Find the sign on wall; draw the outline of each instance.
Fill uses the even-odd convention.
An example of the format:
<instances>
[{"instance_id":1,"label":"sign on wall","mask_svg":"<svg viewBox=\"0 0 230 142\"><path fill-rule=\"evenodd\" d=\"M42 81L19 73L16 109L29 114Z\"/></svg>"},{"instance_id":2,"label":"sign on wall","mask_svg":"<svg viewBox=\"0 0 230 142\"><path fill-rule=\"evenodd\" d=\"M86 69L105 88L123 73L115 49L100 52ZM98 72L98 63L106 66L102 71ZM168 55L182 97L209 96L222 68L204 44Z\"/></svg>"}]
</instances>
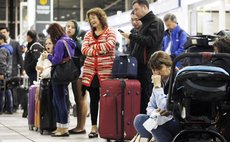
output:
<instances>
[{"instance_id":1,"label":"sign on wall","mask_svg":"<svg viewBox=\"0 0 230 142\"><path fill-rule=\"evenodd\" d=\"M53 16L52 12L53 14L52 0L36 0L35 9L36 16L35 21L36 25L35 26L37 32L40 33L44 33L48 24L53 20Z\"/></svg>"}]
</instances>

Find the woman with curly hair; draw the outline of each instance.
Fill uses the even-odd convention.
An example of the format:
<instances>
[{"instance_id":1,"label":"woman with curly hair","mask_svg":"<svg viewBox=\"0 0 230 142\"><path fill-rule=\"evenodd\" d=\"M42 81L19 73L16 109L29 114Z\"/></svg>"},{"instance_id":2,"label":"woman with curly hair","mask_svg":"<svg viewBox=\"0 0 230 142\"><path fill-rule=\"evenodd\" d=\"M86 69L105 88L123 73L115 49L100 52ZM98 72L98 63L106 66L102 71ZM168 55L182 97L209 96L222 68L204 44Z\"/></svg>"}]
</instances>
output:
<instances>
[{"instance_id":1,"label":"woman with curly hair","mask_svg":"<svg viewBox=\"0 0 230 142\"><path fill-rule=\"evenodd\" d=\"M88 11L86 16L91 28L91 31L87 32L84 38L82 46L82 54L86 56L83 69L82 86L83 95L86 90L88 90L90 95L90 106L91 120L92 126L91 131L88 136L92 138L98 137L97 125L98 107L99 100L100 94L99 90L101 81L108 79L112 77L112 66L115 55L115 35L114 31L108 28L107 19L106 13L100 8L93 8Z\"/></svg>"}]
</instances>

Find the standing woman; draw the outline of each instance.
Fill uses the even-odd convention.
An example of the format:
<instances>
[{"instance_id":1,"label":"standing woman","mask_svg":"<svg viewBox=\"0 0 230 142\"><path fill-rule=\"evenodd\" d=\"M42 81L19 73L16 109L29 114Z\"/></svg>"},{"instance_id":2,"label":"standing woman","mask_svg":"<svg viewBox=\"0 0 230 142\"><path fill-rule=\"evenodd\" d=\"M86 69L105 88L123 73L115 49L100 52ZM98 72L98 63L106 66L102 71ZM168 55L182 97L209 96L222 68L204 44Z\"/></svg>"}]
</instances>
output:
<instances>
[{"instance_id":1,"label":"standing woman","mask_svg":"<svg viewBox=\"0 0 230 142\"><path fill-rule=\"evenodd\" d=\"M76 81L72 82L72 85L76 106L77 122L77 126L69 131L70 134L82 134L86 133L85 129L85 125L87 113L87 101L86 96L83 96L82 93L81 89L82 87L82 81L81 74L80 76ZM75 41L76 45L74 56L74 60L76 65L80 68L84 67L83 66L84 60L85 57L82 54L81 52L82 42L83 39L86 31L80 30L80 28L75 20L69 20L67 23L65 28L66 30L67 35ZM82 72L81 73L82 75Z\"/></svg>"},{"instance_id":2,"label":"standing woman","mask_svg":"<svg viewBox=\"0 0 230 142\"><path fill-rule=\"evenodd\" d=\"M108 79L112 77L112 66L115 54L115 32L108 28L107 19L106 13L100 8L92 8L87 13L87 19L90 25L91 29L85 36L82 47L82 54L86 56L84 64L83 72L82 85L83 95L86 89L89 91L90 97L90 104L91 122L92 124L91 131L88 136L92 138L98 137L97 126L98 106L100 95L99 89L101 81Z\"/></svg>"},{"instance_id":3,"label":"standing woman","mask_svg":"<svg viewBox=\"0 0 230 142\"><path fill-rule=\"evenodd\" d=\"M48 27L47 32L49 34L51 39L54 44L54 47L52 55L45 52L42 53L44 57L48 57L48 58L52 63L52 65L57 65L62 63L63 59L67 58L69 56L64 43L65 42L67 43L70 54L72 56L74 55L74 51L76 46L73 40L66 35L64 29L59 24L55 23L53 23ZM67 96L67 83L57 84L56 83L52 81L53 97L53 101L56 112L56 120L57 130L54 131L52 136L56 137L69 136L68 129L69 125L68 121L68 117L67 100L66 102Z\"/></svg>"}]
</instances>

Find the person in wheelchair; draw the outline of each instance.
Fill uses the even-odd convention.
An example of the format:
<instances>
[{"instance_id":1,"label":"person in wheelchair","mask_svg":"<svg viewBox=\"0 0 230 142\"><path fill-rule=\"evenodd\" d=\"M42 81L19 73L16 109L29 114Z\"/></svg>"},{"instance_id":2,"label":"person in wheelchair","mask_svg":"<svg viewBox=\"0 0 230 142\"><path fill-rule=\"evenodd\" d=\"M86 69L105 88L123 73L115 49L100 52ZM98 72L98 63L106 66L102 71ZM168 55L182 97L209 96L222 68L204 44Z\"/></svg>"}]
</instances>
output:
<instances>
[{"instance_id":1,"label":"person in wheelchair","mask_svg":"<svg viewBox=\"0 0 230 142\"><path fill-rule=\"evenodd\" d=\"M178 122L174 121L172 114L166 109L167 105L168 82L169 77L172 63L171 57L166 53L162 51L157 51L150 57L149 64L153 74L152 77L152 81L154 84L154 86L150 100L146 109L147 110L147 114L140 114L135 117L134 122L134 126L136 130L140 135L140 142L148 142L153 136L157 142L168 142L172 141L174 137L182 128L180 124Z\"/></svg>"},{"instance_id":2,"label":"person in wheelchair","mask_svg":"<svg viewBox=\"0 0 230 142\"><path fill-rule=\"evenodd\" d=\"M225 137L228 142L230 142L230 134L229 136L230 128L230 122L227 120L230 120L230 110L229 112L225 114L221 120L219 122L217 126L220 130L219 130L221 134ZM230 37L223 37L219 39L213 44L215 54L216 53L230 53ZM223 68L226 71L230 74L230 60L226 59L218 59L220 58L213 60L212 63L215 66Z\"/></svg>"}]
</instances>

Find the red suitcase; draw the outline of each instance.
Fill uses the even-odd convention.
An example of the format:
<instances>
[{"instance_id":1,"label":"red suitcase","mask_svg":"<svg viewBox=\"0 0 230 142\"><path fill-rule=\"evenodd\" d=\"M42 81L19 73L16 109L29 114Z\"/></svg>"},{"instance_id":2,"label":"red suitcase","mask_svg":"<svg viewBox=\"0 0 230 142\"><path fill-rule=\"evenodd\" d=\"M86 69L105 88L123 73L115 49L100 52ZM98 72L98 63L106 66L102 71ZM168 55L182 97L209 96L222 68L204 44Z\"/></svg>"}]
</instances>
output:
<instances>
[{"instance_id":1,"label":"red suitcase","mask_svg":"<svg viewBox=\"0 0 230 142\"><path fill-rule=\"evenodd\" d=\"M140 82L136 80L120 79L114 79L110 80L102 81L101 85L100 95L101 93L100 101L100 105L99 128L99 133L101 138L104 138L108 140L130 140L136 133L135 129L133 125L133 121L136 115L140 113L140 97L141 87Z\"/></svg>"}]
</instances>

